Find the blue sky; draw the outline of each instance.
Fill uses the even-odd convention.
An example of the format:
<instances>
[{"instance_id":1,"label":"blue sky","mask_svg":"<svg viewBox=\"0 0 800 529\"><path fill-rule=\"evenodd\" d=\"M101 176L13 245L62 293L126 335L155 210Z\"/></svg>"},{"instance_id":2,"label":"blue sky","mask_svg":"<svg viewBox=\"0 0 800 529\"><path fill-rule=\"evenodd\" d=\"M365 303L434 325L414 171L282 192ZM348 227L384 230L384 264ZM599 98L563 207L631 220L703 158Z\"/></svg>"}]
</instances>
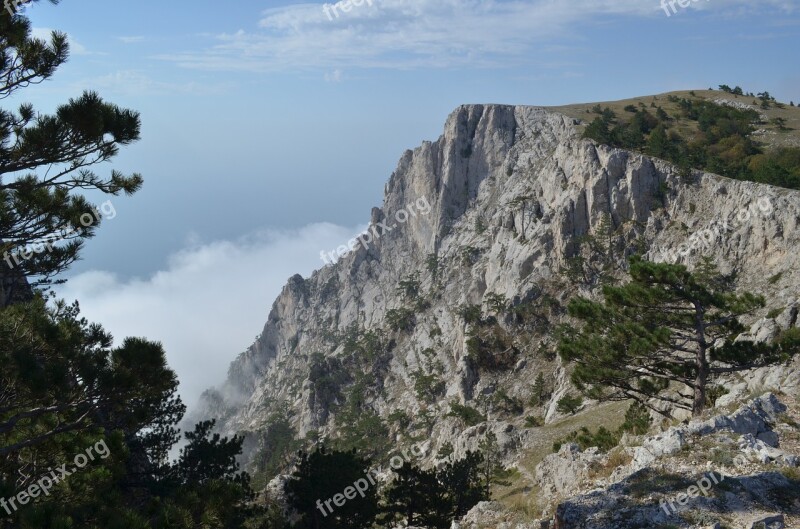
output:
<instances>
[{"instance_id":1,"label":"blue sky","mask_svg":"<svg viewBox=\"0 0 800 529\"><path fill-rule=\"evenodd\" d=\"M259 333L272 300L292 272L307 274L320 265L319 251L335 249L368 220L370 208L380 204L384 185L403 151L440 134L446 115L463 102L552 105L623 98L672 90L739 84L749 91L768 90L782 100L800 102L800 1L779 0L700 0L668 17L657 0L373 0L329 20L321 3L241 0L228 4L210 0L113 2L94 0L62 0L57 7L41 2L25 9L39 35L53 29L68 32L74 49L70 60L49 82L24 90L15 100L33 101L39 111L49 111L86 89L97 90L105 99L142 112L142 141L123 150L112 167L144 174L145 188L134 197L112 199L118 215L105 223L59 293L80 299L86 315L105 324L119 336L133 334L163 340L192 398L200 387L221 379L226 363Z\"/></svg>"}]
</instances>

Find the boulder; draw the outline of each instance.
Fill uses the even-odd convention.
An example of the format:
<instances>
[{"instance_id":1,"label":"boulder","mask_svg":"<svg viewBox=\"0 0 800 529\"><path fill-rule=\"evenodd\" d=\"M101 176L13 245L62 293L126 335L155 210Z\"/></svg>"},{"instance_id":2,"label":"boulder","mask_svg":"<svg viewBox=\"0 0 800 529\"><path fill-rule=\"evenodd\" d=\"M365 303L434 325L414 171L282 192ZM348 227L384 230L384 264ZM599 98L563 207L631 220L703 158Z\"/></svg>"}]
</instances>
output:
<instances>
[{"instance_id":1,"label":"boulder","mask_svg":"<svg viewBox=\"0 0 800 529\"><path fill-rule=\"evenodd\" d=\"M785 524L784 515L780 514L775 515L760 515L749 520L745 526L746 529L785 529Z\"/></svg>"}]
</instances>

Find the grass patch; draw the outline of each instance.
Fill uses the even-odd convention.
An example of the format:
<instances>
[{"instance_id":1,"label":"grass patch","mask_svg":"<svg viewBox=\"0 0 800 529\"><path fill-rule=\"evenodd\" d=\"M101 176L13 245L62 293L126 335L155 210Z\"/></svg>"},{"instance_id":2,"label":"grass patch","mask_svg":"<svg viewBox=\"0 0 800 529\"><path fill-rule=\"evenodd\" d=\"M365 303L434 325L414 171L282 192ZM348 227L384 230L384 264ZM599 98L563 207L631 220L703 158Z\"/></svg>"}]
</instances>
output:
<instances>
[{"instance_id":1,"label":"grass patch","mask_svg":"<svg viewBox=\"0 0 800 529\"><path fill-rule=\"evenodd\" d=\"M782 308L777 308L773 309L768 312L767 317L771 319L774 319L778 317L782 314L785 309L785 307L780 307Z\"/></svg>"},{"instance_id":2,"label":"grass patch","mask_svg":"<svg viewBox=\"0 0 800 529\"><path fill-rule=\"evenodd\" d=\"M632 461L633 457L624 449L620 447L616 447L609 452L606 462L603 464L598 464L594 465L590 468L589 477L593 479L610 477L617 468L627 465Z\"/></svg>"},{"instance_id":3,"label":"grass patch","mask_svg":"<svg viewBox=\"0 0 800 529\"><path fill-rule=\"evenodd\" d=\"M558 439L581 427L596 429L602 426L611 429L616 429L623 423L625 413L630 404L629 402L611 402L601 404L587 411L580 412L573 416L566 417L556 422L545 425L538 429L536 439L532 447L524 453L519 463L520 475L512 480L511 488L504 488L505 494L494 498L510 509L515 510L523 507L528 498L535 498L539 496L537 488L531 480L536 466L542 461L544 457L552 453L552 444ZM530 508L542 508L543 506Z\"/></svg>"},{"instance_id":4,"label":"grass patch","mask_svg":"<svg viewBox=\"0 0 800 529\"><path fill-rule=\"evenodd\" d=\"M649 468L647 468L632 475L628 480L625 493L635 498L639 499L655 492L664 494L679 491L684 491L696 482L683 475L666 473L662 473Z\"/></svg>"}]
</instances>

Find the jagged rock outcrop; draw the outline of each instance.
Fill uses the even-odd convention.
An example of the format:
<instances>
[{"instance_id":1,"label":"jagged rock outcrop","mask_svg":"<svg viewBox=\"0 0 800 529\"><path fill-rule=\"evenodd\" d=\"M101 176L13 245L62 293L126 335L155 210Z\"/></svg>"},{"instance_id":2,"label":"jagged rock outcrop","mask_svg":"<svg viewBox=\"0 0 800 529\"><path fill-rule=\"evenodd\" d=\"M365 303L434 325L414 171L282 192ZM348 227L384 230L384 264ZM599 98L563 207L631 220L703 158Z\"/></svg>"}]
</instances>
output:
<instances>
[{"instance_id":1,"label":"jagged rock outcrop","mask_svg":"<svg viewBox=\"0 0 800 529\"><path fill-rule=\"evenodd\" d=\"M555 527L575 529L625 529L639 527L649 519L650 526L705 527L721 524L730 527L750 527L760 522L782 524L792 512L791 520L800 519L800 485L795 470L800 464L799 456L777 448L781 439L797 450L798 433L793 418L785 415L787 408L774 394L768 393L742 406L732 414L723 414L671 428L666 433L645 438L639 446L624 447L634 458L629 464L617 467L608 478L597 477L593 484L569 487L561 498L571 496L560 504L555 515ZM563 451L545 459L539 466L574 470L573 474L561 473L556 481L551 478L541 490L548 493L559 483L586 480L585 466L601 467L608 456L598 456L596 449L581 452L573 449L566 458ZM553 464L549 458L558 458L561 464Z\"/></svg>"},{"instance_id":2,"label":"jagged rock outcrop","mask_svg":"<svg viewBox=\"0 0 800 529\"><path fill-rule=\"evenodd\" d=\"M590 478L592 467L604 459L598 452L596 446L582 452L576 443L567 443L560 448L558 452L547 456L535 468L536 483L540 489L542 494L548 497L565 497L580 490Z\"/></svg>"},{"instance_id":3,"label":"jagged rock outcrop","mask_svg":"<svg viewBox=\"0 0 800 529\"><path fill-rule=\"evenodd\" d=\"M614 247L619 265L644 245L648 258L694 264L703 256L712 257L724 272L735 272L739 287L766 295L769 305L751 320L753 338L768 339L797 324L800 272L796 265L796 249L800 247L800 193L699 172L687 177L666 162L581 139L577 120L544 108L493 105L460 106L448 119L442 137L405 152L386 185L384 205L372 211L369 239L336 262L313 273L310 278L292 277L274 303L261 337L232 363L224 385L206 393L197 414L216 417L226 433L262 431L276 413L288 418L298 435L330 435L357 379L362 405L384 421L405 416L407 424L390 428L393 442L403 442L409 431L431 439L430 464L443 444L451 443L456 457L476 447L487 428L494 431L508 463L514 463L540 433L525 421L519 407L528 402L537 373L546 374L548 397L532 411L548 424L561 418L555 402L570 390L567 368L555 357L550 329L564 318L563 302L583 288L560 281L567 260L579 250L580 237L595 232L607 217L619 234ZM767 370L738 377L728 403L735 403L760 383L797 386L796 371L779 375ZM471 427L449 407L451 402L466 404L489 420L485 425ZM481 348L488 343L497 351L489 367L480 365ZM480 305L479 324L465 310ZM491 308L505 302L508 312Z\"/></svg>"},{"instance_id":4,"label":"jagged rock outcrop","mask_svg":"<svg viewBox=\"0 0 800 529\"><path fill-rule=\"evenodd\" d=\"M712 255L725 270L736 271L742 288L768 293L771 309L786 309L774 322L777 327L796 324L798 271L794 265L800 197L797 192L700 173L689 183L680 178L669 164L626 151L593 144L579 138L573 119L541 108L477 105L460 107L448 118L443 137L404 154L387 185L384 207L373 212L373 223L383 222L388 229L375 228L380 237L306 279L293 276L275 303L259 340L232 364L221 395L237 409L225 419L228 429L257 429L265 418L265 403L288 401L301 434L326 427L330 412L307 384L311 352L331 353L323 335L356 324L366 329L385 328L387 312L403 303L396 289L399 281L411 272L421 271L423 291L431 288L427 258L436 255L442 287L409 335L398 337L384 383L385 396L373 404L383 414L390 402L413 413L418 406L410 388L410 374L418 365L412 353L432 346L444 368L447 396L466 400L498 383L497 377L479 377L465 362L466 328L452 309L461 304L480 304L487 293L501 294L510 300L539 295L575 249L576 238L593 230L605 214L632 239L641 235L648 242L651 257L657 260L689 240L692 233L712 223L728 220L730 229L686 255L677 255L680 261L693 262L701 255ZM398 213L419 201L428 201L430 212L418 211L401 224ZM529 374L543 366L530 362L512 377L529 383ZM434 341L427 334L437 324L442 334ZM560 384L566 382L560 366L552 365Z\"/></svg>"}]
</instances>

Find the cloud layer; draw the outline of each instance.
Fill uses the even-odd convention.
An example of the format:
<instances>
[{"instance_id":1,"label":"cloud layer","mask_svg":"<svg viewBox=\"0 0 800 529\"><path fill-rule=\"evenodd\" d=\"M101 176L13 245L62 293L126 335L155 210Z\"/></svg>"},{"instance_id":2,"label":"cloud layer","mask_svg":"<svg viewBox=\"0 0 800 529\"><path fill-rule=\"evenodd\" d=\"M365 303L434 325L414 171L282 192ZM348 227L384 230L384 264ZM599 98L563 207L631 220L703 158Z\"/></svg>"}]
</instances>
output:
<instances>
[{"instance_id":1,"label":"cloud layer","mask_svg":"<svg viewBox=\"0 0 800 529\"><path fill-rule=\"evenodd\" d=\"M83 316L101 324L114 335L116 345L128 336L138 336L163 343L170 364L181 380L180 392L188 406L192 406L202 391L223 381L230 363L236 355L250 345L265 323L272 303L290 276L299 273L305 276L321 266L320 251L333 249L359 232L359 228L346 228L325 223L310 225L300 230L284 231L266 230L235 241L220 241L203 244L189 244L171 256L167 268L146 279L122 281L110 272L94 271L81 274L56 289L58 294L69 301L79 299Z\"/></svg>"},{"instance_id":2,"label":"cloud layer","mask_svg":"<svg viewBox=\"0 0 800 529\"><path fill-rule=\"evenodd\" d=\"M351 6L348 13L339 8L334 16L329 2L327 12L321 3L309 3L269 9L264 12L256 28L216 36L216 45L203 51L164 55L160 57L188 68L231 71L266 71L343 68L427 68L469 65L481 67L506 66L529 59L531 51L536 43L577 34L576 24L596 23L609 16L666 17L659 0L372 0L359 6ZM722 10L740 15L746 12L774 10L790 12L798 9L791 0L708 0L692 2L686 10Z\"/></svg>"}]
</instances>

